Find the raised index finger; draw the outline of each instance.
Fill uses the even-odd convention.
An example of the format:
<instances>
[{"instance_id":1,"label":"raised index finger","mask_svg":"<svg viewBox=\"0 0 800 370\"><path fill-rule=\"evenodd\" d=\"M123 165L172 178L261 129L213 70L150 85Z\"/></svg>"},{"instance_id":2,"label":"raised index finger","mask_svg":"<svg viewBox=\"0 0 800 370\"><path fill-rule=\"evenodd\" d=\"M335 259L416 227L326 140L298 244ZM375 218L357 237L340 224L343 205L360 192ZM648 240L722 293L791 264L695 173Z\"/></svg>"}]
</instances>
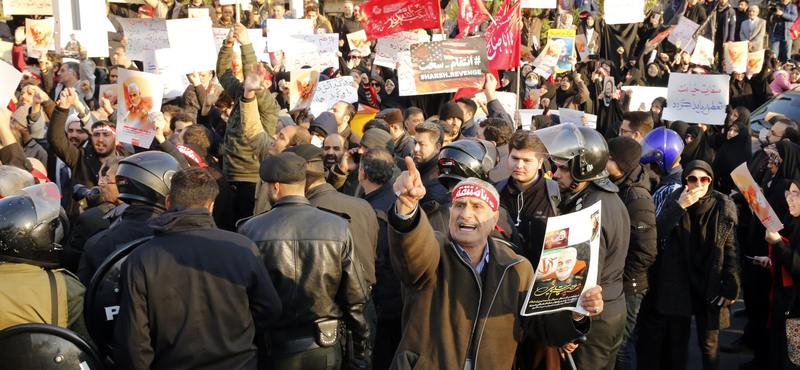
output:
<instances>
[{"instance_id":1,"label":"raised index finger","mask_svg":"<svg viewBox=\"0 0 800 370\"><path fill-rule=\"evenodd\" d=\"M416 180L420 179L420 175L418 170L411 156L406 156L405 158L405 162L408 169L410 179L415 182L416 182Z\"/></svg>"}]
</instances>

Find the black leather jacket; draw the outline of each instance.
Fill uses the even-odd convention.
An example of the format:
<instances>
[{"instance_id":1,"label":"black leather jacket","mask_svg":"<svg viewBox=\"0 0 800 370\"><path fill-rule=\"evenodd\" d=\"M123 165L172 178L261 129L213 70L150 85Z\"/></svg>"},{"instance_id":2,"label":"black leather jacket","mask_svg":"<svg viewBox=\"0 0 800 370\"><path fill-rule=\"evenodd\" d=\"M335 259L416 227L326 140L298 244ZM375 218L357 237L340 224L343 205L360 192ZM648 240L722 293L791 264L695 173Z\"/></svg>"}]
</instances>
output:
<instances>
[{"instance_id":1,"label":"black leather jacket","mask_svg":"<svg viewBox=\"0 0 800 370\"><path fill-rule=\"evenodd\" d=\"M317 322L334 319L342 319L353 333L355 357L367 358L369 331L364 312L364 306L367 300L367 293L363 270L356 257L347 220L331 213L314 208L304 196L285 196L275 203L270 211L250 219L239 228L239 232L255 242L282 302L283 312L274 329L281 330L310 326Z\"/></svg>"}]
</instances>

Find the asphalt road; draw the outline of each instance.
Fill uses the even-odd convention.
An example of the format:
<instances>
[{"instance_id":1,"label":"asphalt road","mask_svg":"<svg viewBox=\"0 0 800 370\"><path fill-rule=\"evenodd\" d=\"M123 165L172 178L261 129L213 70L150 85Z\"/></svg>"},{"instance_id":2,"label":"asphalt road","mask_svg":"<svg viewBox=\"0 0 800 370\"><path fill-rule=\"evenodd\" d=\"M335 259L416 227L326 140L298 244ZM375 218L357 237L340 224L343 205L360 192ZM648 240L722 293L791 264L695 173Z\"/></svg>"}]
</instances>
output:
<instances>
[{"instance_id":1,"label":"asphalt road","mask_svg":"<svg viewBox=\"0 0 800 370\"><path fill-rule=\"evenodd\" d=\"M723 345L728 345L740 337L742 333L747 320L746 318L732 315L730 327L720 332L719 342L721 347ZM731 370L737 370L740 365L752 360L752 354L742 355L731 354L720 352L721 363L720 364L720 369ZM699 348L697 341L695 325L693 320L692 335L690 341L689 364L688 369L695 370L702 370L702 362ZM732 307L732 312L743 309L744 305L740 299ZM766 370L766 364L762 367Z\"/></svg>"}]
</instances>

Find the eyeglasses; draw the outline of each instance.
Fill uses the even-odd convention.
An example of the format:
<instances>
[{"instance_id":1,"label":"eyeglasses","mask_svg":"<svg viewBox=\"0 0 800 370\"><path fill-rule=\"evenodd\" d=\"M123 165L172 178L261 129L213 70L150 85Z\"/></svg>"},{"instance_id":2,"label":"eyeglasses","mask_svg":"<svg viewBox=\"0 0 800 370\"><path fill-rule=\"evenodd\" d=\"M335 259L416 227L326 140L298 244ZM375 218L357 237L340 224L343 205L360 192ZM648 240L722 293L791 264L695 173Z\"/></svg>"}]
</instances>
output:
<instances>
[{"instance_id":1,"label":"eyeglasses","mask_svg":"<svg viewBox=\"0 0 800 370\"><path fill-rule=\"evenodd\" d=\"M703 184L709 184L711 181L711 177L707 176L703 176L699 177L692 175L691 175L686 178L687 183L697 183L698 181L702 183Z\"/></svg>"},{"instance_id":2,"label":"eyeglasses","mask_svg":"<svg viewBox=\"0 0 800 370\"><path fill-rule=\"evenodd\" d=\"M621 127L620 126L619 131L620 136L625 135L626 133L630 133L632 134L636 131L632 130L627 130Z\"/></svg>"},{"instance_id":3,"label":"eyeglasses","mask_svg":"<svg viewBox=\"0 0 800 370\"><path fill-rule=\"evenodd\" d=\"M379 86L381 85L377 82L372 82L371 85L374 86Z\"/></svg>"},{"instance_id":4,"label":"eyeglasses","mask_svg":"<svg viewBox=\"0 0 800 370\"><path fill-rule=\"evenodd\" d=\"M796 191L785 191L785 198L788 200L793 200L798 197L799 194L800 196L800 193Z\"/></svg>"}]
</instances>

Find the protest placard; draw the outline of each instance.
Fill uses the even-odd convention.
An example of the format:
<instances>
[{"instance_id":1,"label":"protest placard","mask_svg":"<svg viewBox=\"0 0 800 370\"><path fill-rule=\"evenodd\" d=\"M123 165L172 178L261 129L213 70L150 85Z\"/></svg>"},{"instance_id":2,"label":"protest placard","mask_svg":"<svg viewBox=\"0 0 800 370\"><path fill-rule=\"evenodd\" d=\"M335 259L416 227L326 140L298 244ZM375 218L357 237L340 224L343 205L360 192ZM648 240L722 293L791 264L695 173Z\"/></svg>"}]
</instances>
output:
<instances>
[{"instance_id":1,"label":"protest placard","mask_svg":"<svg viewBox=\"0 0 800 370\"><path fill-rule=\"evenodd\" d=\"M521 108L526 109L538 109L542 107L540 107L541 93L541 89L527 89L523 94L521 105Z\"/></svg>"},{"instance_id":2,"label":"protest placard","mask_svg":"<svg viewBox=\"0 0 800 370\"><path fill-rule=\"evenodd\" d=\"M7 16L16 15L45 15L49 16L53 14L52 0L3 0L2 2L3 14Z\"/></svg>"},{"instance_id":3,"label":"protest placard","mask_svg":"<svg viewBox=\"0 0 800 370\"><path fill-rule=\"evenodd\" d=\"M713 65L714 61L714 42L702 36L698 36L695 48L692 54L691 63L699 65L709 66Z\"/></svg>"},{"instance_id":4,"label":"protest placard","mask_svg":"<svg viewBox=\"0 0 800 370\"><path fill-rule=\"evenodd\" d=\"M128 41L126 48L127 58L131 60L142 61L146 50L155 50L169 48L170 44L167 32L167 21L164 19L142 19L119 18L118 20L123 28L126 37Z\"/></svg>"},{"instance_id":5,"label":"protest placard","mask_svg":"<svg viewBox=\"0 0 800 370\"><path fill-rule=\"evenodd\" d=\"M362 30L352 33L346 35L349 46L352 54L358 53L357 55L365 57L371 54L370 46L365 32L362 28Z\"/></svg>"},{"instance_id":6,"label":"protest placard","mask_svg":"<svg viewBox=\"0 0 800 370\"><path fill-rule=\"evenodd\" d=\"M548 45L553 42L560 47L557 61L558 73L572 70L571 60L573 56L574 46L574 41L576 33L575 29L550 29L548 32Z\"/></svg>"},{"instance_id":7,"label":"protest placard","mask_svg":"<svg viewBox=\"0 0 800 370\"><path fill-rule=\"evenodd\" d=\"M172 66L174 59L172 49L161 49L152 51L146 51L144 61L144 72L159 74L164 85L163 98L170 99L182 96L189 84L188 79L183 75L177 74Z\"/></svg>"},{"instance_id":8,"label":"protest placard","mask_svg":"<svg viewBox=\"0 0 800 370\"><path fill-rule=\"evenodd\" d=\"M440 5L439 0L371 0L361 4L362 21L364 30L369 40L376 39L406 30L419 29L437 29L441 28Z\"/></svg>"},{"instance_id":9,"label":"protest placard","mask_svg":"<svg viewBox=\"0 0 800 370\"><path fill-rule=\"evenodd\" d=\"M196 18L209 17L209 13L208 8L189 8L188 11L188 18Z\"/></svg>"},{"instance_id":10,"label":"protest placard","mask_svg":"<svg viewBox=\"0 0 800 370\"><path fill-rule=\"evenodd\" d=\"M119 100L117 108L118 113L117 124L117 141L145 148L149 148L155 134L155 130L152 121L152 113L160 111L163 93L163 82L159 75L120 68L118 72L119 87L118 96L123 98Z\"/></svg>"},{"instance_id":11,"label":"protest placard","mask_svg":"<svg viewBox=\"0 0 800 370\"><path fill-rule=\"evenodd\" d=\"M694 50L695 44L692 37L699 27L699 25L686 17L681 17L677 25L668 36L668 41L675 45L677 49L687 51L685 52L690 53Z\"/></svg>"},{"instance_id":12,"label":"protest placard","mask_svg":"<svg viewBox=\"0 0 800 370\"><path fill-rule=\"evenodd\" d=\"M522 5L521 3L522 8L529 8L550 9L555 9L557 6L557 0L522 0Z\"/></svg>"},{"instance_id":13,"label":"protest placard","mask_svg":"<svg viewBox=\"0 0 800 370\"><path fill-rule=\"evenodd\" d=\"M215 44L215 48L218 54L225 40L231 31L229 28L212 28L212 33L214 40Z\"/></svg>"},{"instance_id":14,"label":"protest placard","mask_svg":"<svg viewBox=\"0 0 800 370\"><path fill-rule=\"evenodd\" d=\"M546 227L544 245L538 261L535 276L529 288L520 315L527 316L536 315L565 310L577 312L586 315L590 314L580 306L585 291L597 285L598 265L603 262L599 260L601 217L601 201L577 212L561 216L548 218Z\"/></svg>"},{"instance_id":15,"label":"protest placard","mask_svg":"<svg viewBox=\"0 0 800 370\"><path fill-rule=\"evenodd\" d=\"M82 0L76 3L69 0L53 0L53 8L55 23L55 30L54 39L56 52L68 57L79 59L79 50L84 47L89 58L100 57L104 58L109 56L108 29L109 22L106 13L106 4L104 0ZM77 9L78 17L73 14Z\"/></svg>"},{"instance_id":16,"label":"protest placard","mask_svg":"<svg viewBox=\"0 0 800 370\"><path fill-rule=\"evenodd\" d=\"M511 92L496 92L496 97L506 112L513 117L517 109L517 95ZM486 112L479 108L474 115L473 119L477 122L479 122L487 118ZM479 104L487 104L486 98L484 93L478 93L471 99Z\"/></svg>"},{"instance_id":17,"label":"protest placard","mask_svg":"<svg viewBox=\"0 0 800 370\"><path fill-rule=\"evenodd\" d=\"M620 88L623 92L628 91L632 91L632 94L630 98L629 111L649 111L653 101L657 98L662 97L666 99L668 92L668 88L660 87L634 86L624 86Z\"/></svg>"},{"instance_id":18,"label":"protest placard","mask_svg":"<svg viewBox=\"0 0 800 370\"><path fill-rule=\"evenodd\" d=\"M586 60L589 55L589 49L585 34L578 34L575 38L575 48L579 56L581 61Z\"/></svg>"},{"instance_id":19,"label":"protest placard","mask_svg":"<svg viewBox=\"0 0 800 370\"><path fill-rule=\"evenodd\" d=\"M544 114L544 109L521 109L518 111L520 116L521 124L522 129L529 130L533 130L537 129L533 126L533 117ZM550 116L555 115L559 115L559 110L551 110L548 112Z\"/></svg>"},{"instance_id":20,"label":"protest placard","mask_svg":"<svg viewBox=\"0 0 800 370\"><path fill-rule=\"evenodd\" d=\"M638 23L644 21L645 0L606 0L604 3L604 9L605 23L609 25L621 24Z\"/></svg>"},{"instance_id":21,"label":"protest placard","mask_svg":"<svg viewBox=\"0 0 800 370\"><path fill-rule=\"evenodd\" d=\"M586 126L592 128L596 128L596 116L588 114L582 111L563 108L559 108L560 123L572 123L578 126Z\"/></svg>"},{"instance_id":22,"label":"protest placard","mask_svg":"<svg viewBox=\"0 0 800 370\"><path fill-rule=\"evenodd\" d=\"M669 121L682 120L688 123L697 123L717 125L723 125L727 116L726 109L729 99L729 75L704 75L677 73L673 73L669 75L667 106L664 110L662 118Z\"/></svg>"},{"instance_id":23,"label":"protest placard","mask_svg":"<svg viewBox=\"0 0 800 370\"><path fill-rule=\"evenodd\" d=\"M765 197L758 184L753 178L747 166L747 163L743 163L732 171L730 175L733 181L736 185L754 213L765 227L769 230L777 233L785 227Z\"/></svg>"},{"instance_id":24,"label":"protest placard","mask_svg":"<svg viewBox=\"0 0 800 370\"><path fill-rule=\"evenodd\" d=\"M285 69L290 70L299 69L307 67L312 69L321 70L319 63L320 61L316 46L310 43L299 42L296 46L282 51L285 58L284 61Z\"/></svg>"},{"instance_id":25,"label":"protest placard","mask_svg":"<svg viewBox=\"0 0 800 370\"><path fill-rule=\"evenodd\" d=\"M724 60L726 73L730 74L734 72L743 73L747 72L748 62L748 41L741 41L739 42L729 42L724 44L724 51L725 55Z\"/></svg>"},{"instance_id":26,"label":"protest placard","mask_svg":"<svg viewBox=\"0 0 800 370\"><path fill-rule=\"evenodd\" d=\"M37 20L26 18L25 20L26 36L26 45L28 53L28 57L33 58L38 58L49 50L55 50L54 37L54 22L53 18L49 18Z\"/></svg>"},{"instance_id":27,"label":"protest placard","mask_svg":"<svg viewBox=\"0 0 800 370\"><path fill-rule=\"evenodd\" d=\"M4 83L0 85L0 106L7 106L15 92L19 83L22 78L22 73L10 64L6 63L0 63L0 81L4 81Z\"/></svg>"},{"instance_id":28,"label":"protest placard","mask_svg":"<svg viewBox=\"0 0 800 370\"><path fill-rule=\"evenodd\" d=\"M319 71L314 69L299 69L290 71L290 83L289 87L290 93L290 111L299 111L309 108L315 93L318 82L319 75Z\"/></svg>"},{"instance_id":29,"label":"protest placard","mask_svg":"<svg viewBox=\"0 0 800 370\"><path fill-rule=\"evenodd\" d=\"M554 72L554 67L557 67L559 56L562 49L562 44L551 40L546 45L542 51L533 62L533 64L536 74L545 78L549 78Z\"/></svg>"},{"instance_id":30,"label":"protest placard","mask_svg":"<svg viewBox=\"0 0 800 370\"><path fill-rule=\"evenodd\" d=\"M112 106L112 107L116 107L118 100L119 84L105 84L98 86L98 95L99 97L107 99Z\"/></svg>"},{"instance_id":31,"label":"protest placard","mask_svg":"<svg viewBox=\"0 0 800 370\"><path fill-rule=\"evenodd\" d=\"M296 58L293 54L300 54L300 50L306 51L314 49L313 59L317 60L298 66L288 63L286 69L290 70L294 69L298 69L304 65L315 66L321 71L329 67L339 68L339 61L337 53L338 49L339 35L335 33L330 34L294 35L289 37L295 40L292 44L292 48L285 49L284 52L288 60L290 57L296 59L303 59L302 55ZM310 59L312 55L306 55L306 60ZM299 51L297 53L292 52Z\"/></svg>"},{"instance_id":32,"label":"protest placard","mask_svg":"<svg viewBox=\"0 0 800 370\"><path fill-rule=\"evenodd\" d=\"M748 78L761 72L763 65L764 60L765 50L761 50L754 52L748 53L747 70L746 74Z\"/></svg>"},{"instance_id":33,"label":"protest placard","mask_svg":"<svg viewBox=\"0 0 800 370\"><path fill-rule=\"evenodd\" d=\"M10 42L0 41L0 59L4 60L5 61L10 62L12 57L12 49L14 45L13 42Z\"/></svg>"},{"instance_id":34,"label":"protest placard","mask_svg":"<svg viewBox=\"0 0 800 370\"><path fill-rule=\"evenodd\" d=\"M398 85L400 96L406 96L423 95L439 93L445 93L456 92L458 89L451 89L437 92L417 93L416 84L414 78L414 72L411 63L411 59L410 52L398 52L399 65L397 69Z\"/></svg>"},{"instance_id":35,"label":"protest placard","mask_svg":"<svg viewBox=\"0 0 800 370\"><path fill-rule=\"evenodd\" d=\"M169 43L173 56L173 61L172 65L176 73L181 74L191 73L195 71L215 70L217 55L215 51L214 37L211 28L211 18L198 18L188 19L175 19L167 21L167 31Z\"/></svg>"},{"instance_id":36,"label":"protest placard","mask_svg":"<svg viewBox=\"0 0 800 370\"><path fill-rule=\"evenodd\" d=\"M484 74L488 72L488 63L485 39L481 37L414 44L410 49L412 65L416 87L418 93L434 92L452 89L465 88L482 88L484 80Z\"/></svg>"},{"instance_id":37,"label":"protest placard","mask_svg":"<svg viewBox=\"0 0 800 370\"><path fill-rule=\"evenodd\" d=\"M337 102L342 101L350 103L354 103L358 101L357 87L351 86L354 80L352 76L346 76L324 81L320 81L317 85L313 98L313 102L325 104L324 110L326 111L332 108Z\"/></svg>"},{"instance_id":38,"label":"protest placard","mask_svg":"<svg viewBox=\"0 0 800 370\"><path fill-rule=\"evenodd\" d=\"M610 76L608 76L603 78L603 94L607 97L616 97L617 95L615 81L614 77Z\"/></svg>"},{"instance_id":39,"label":"protest placard","mask_svg":"<svg viewBox=\"0 0 800 370\"><path fill-rule=\"evenodd\" d=\"M293 35L309 35L314 34L313 20L309 19L266 19L266 27L269 31L267 34L267 50L270 52L281 50L291 46L293 39L289 39L284 36Z\"/></svg>"},{"instance_id":40,"label":"protest placard","mask_svg":"<svg viewBox=\"0 0 800 370\"><path fill-rule=\"evenodd\" d=\"M399 52L408 52L412 44L430 41L430 37L426 34L419 34L415 32L400 32L395 34L380 38L377 41L374 64L385 67L395 69L399 60L398 55Z\"/></svg>"}]
</instances>

